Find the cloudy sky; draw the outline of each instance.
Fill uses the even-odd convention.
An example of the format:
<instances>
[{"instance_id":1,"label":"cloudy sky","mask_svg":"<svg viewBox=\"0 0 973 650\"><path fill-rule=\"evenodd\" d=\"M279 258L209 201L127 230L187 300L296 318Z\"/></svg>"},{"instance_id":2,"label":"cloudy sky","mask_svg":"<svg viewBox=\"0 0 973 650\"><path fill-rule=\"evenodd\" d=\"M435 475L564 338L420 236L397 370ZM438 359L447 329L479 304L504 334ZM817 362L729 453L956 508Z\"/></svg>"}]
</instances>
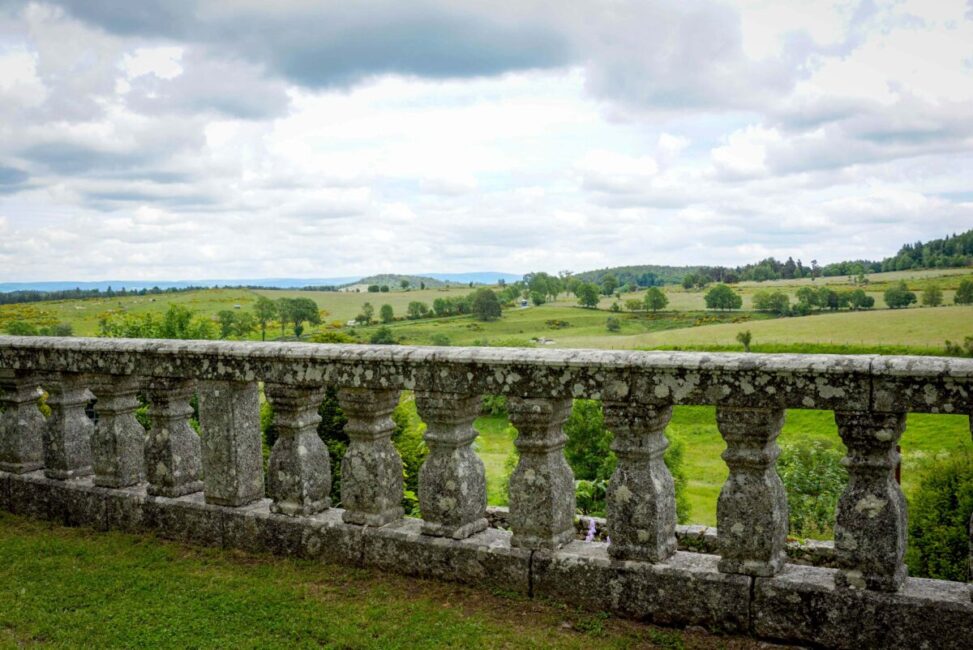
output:
<instances>
[{"instance_id":1,"label":"cloudy sky","mask_svg":"<svg viewBox=\"0 0 973 650\"><path fill-rule=\"evenodd\" d=\"M894 2L743 0L739 2L623 0L482 1L118 0L26 3L0 0L0 281L344 276L377 272L583 270L623 263L739 264L769 255L826 261L892 255L901 243L973 228L973 0L902 0Z\"/></svg>"}]
</instances>

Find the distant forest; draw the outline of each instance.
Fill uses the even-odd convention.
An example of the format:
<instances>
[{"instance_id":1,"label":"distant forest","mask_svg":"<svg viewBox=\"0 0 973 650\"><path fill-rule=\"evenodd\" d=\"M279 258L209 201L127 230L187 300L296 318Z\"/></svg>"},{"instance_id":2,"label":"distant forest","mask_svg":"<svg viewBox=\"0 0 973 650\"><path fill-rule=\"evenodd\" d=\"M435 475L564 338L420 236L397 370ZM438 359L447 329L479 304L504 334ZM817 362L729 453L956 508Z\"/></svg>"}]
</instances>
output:
<instances>
[{"instance_id":1,"label":"distant forest","mask_svg":"<svg viewBox=\"0 0 973 650\"><path fill-rule=\"evenodd\" d=\"M829 277L915 269L954 268L973 265L973 229L966 232L924 242L919 241L903 245L896 255L879 261L857 260L839 262L820 266L812 259L809 265L789 257L785 262L770 257L755 263L735 267L643 265L612 267L573 274L578 280L600 284L606 276L614 276L618 286L628 285L645 287L681 283L689 276L708 282L728 283L811 277ZM75 289L52 291L24 290L0 293L0 305L44 301L154 295L200 290L208 287L182 287L138 289ZM390 287L437 288L448 283L428 277L387 274L365 278L354 284L384 285ZM305 286L299 290L322 291L337 291L339 286ZM227 285L222 288L275 289L271 287L251 285Z\"/></svg>"},{"instance_id":2,"label":"distant forest","mask_svg":"<svg viewBox=\"0 0 973 650\"><path fill-rule=\"evenodd\" d=\"M844 261L820 266L813 260L808 264L790 257L783 261L770 257L755 263L735 267L713 266L684 267L651 265L615 267L579 273L573 276L581 280L600 284L605 276L612 274L620 285L630 284L644 286L681 283L687 275L699 276L709 282L735 283L742 281L758 281L812 277L830 277L915 269L940 268L954 268L973 265L973 229L961 234L954 234L945 238L903 245L896 255L879 261L861 260Z\"/></svg>"}]
</instances>

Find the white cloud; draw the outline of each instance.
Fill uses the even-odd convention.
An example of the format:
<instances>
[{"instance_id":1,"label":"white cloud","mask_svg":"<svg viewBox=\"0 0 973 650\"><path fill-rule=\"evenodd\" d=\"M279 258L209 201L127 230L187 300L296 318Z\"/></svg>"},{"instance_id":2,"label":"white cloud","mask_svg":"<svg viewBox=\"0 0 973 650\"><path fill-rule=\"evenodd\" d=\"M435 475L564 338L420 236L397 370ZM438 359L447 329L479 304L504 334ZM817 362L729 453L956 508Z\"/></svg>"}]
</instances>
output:
<instances>
[{"instance_id":1,"label":"white cloud","mask_svg":"<svg viewBox=\"0 0 973 650\"><path fill-rule=\"evenodd\" d=\"M973 16L963 2L810 3L742 0L734 5L698 0L681 3L622 0L607 5L544 1L511 3L369 2L344 4L168 3L63 2L0 7L0 280L332 276L381 271L582 269L626 263L742 263L767 255L820 260L889 255L901 244L973 226L973 121Z\"/></svg>"}]
</instances>

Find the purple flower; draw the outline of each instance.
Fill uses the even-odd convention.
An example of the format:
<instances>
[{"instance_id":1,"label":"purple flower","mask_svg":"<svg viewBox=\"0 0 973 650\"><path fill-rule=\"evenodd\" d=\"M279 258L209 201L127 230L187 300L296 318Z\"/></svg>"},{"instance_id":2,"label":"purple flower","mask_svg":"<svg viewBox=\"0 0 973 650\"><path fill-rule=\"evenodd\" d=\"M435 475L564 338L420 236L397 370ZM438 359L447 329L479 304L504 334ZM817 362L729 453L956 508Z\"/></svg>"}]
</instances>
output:
<instances>
[{"instance_id":1,"label":"purple flower","mask_svg":"<svg viewBox=\"0 0 973 650\"><path fill-rule=\"evenodd\" d=\"M587 532L584 542L591 542L594 540L596 532L596 524L594 518L589 517L589 523Z\"/></svg>"}]
</instances>

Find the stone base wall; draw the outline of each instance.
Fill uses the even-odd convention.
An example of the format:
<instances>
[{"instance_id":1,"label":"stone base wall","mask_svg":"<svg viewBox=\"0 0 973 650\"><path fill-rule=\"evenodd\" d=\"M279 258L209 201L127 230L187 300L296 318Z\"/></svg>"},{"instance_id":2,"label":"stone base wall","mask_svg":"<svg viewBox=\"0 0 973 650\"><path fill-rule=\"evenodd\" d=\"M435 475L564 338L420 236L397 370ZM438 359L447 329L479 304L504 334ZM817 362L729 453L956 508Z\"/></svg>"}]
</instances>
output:
<instances>
[{"instance_id":1,"label":"stone base wall","mask_svg":"<svg viewBox=\"0 0 973 650\"><path fill-rule=\"evenodd\" d=\"M0 507L10 512L69 525L154 535L189 543L316 559L470 584L496 590L541 597L658 624L680 626L699 625L714 631L749 635L768 640L841 648L968 648L973 635L973 606L969 584L911 578L895 593L835 588L833 569L789 564L776 577L762 578L720 573L717 555L680 551L667 561L658 564L610 559L606 543L573 541L555 552L511 547L511 533L492 527L463 540L423 535L421 520L404 518L378 528L344 524L341 509L329 509L317 515L292 517L270 513L268 498L240 508L205 504L202 492L178 498L149 496L144 486L116 489L95 486L90 478L53 480L40 471L23 474L0 473ZM696 531L686 530L681 537L690 538Z\"/></svg>"}]
</instances>

